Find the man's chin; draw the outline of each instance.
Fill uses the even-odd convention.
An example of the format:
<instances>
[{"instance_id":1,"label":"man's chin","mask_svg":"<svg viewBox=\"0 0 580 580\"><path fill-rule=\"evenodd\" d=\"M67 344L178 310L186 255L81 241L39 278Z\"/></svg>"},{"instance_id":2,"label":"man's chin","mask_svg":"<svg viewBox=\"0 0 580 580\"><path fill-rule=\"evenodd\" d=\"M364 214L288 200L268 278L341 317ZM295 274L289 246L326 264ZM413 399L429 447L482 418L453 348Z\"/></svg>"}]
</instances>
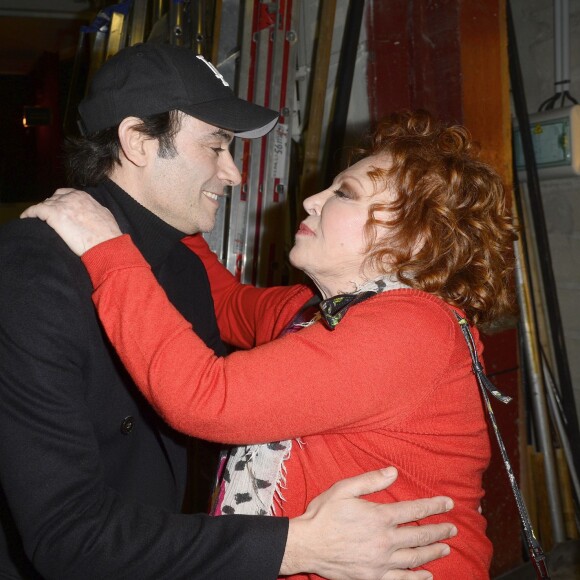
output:
<instances>
[{"instance_id":1,"label":"man's chin","mask_svg":"<svg viewBox=\"0 0 580 580\"><path fill-rule=\"evenodd\" d=\"M215 218L212 222L208 222L201 224L198 225L196 231L192 232L195 233L201 233L203 234L212 232L214 230L216 223Z\"/></svg>"}]
</instances>

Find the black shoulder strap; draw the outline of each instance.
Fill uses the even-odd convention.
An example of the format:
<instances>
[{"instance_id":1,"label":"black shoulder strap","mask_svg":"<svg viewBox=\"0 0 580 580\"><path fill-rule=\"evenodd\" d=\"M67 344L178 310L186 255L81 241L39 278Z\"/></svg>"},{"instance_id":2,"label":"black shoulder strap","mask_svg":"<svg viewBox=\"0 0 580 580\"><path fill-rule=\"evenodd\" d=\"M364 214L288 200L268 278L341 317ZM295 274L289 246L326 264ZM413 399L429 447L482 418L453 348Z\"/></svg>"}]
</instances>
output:
<instances>
[{"instance_id":1,"label":"black shoulder strap","mask_svg":"<svg viewBox=\"0 0 580 580\"><path fill-rule=\"evenodd\" d=\"M473 371L477 379L496 438L514 495L529 553L537 574L537 578L549 580L550 577L546 562L545 555L540 544L535 536L534 532L524 500L515 478L512 467L491 406L488 392L500 401L507 404L511 401L511 397L502 394L491 382L485 374L479 360L473 337L467 320L454 311L456 317L466 341L471 355Z\"/></svg>"}]
</instances>

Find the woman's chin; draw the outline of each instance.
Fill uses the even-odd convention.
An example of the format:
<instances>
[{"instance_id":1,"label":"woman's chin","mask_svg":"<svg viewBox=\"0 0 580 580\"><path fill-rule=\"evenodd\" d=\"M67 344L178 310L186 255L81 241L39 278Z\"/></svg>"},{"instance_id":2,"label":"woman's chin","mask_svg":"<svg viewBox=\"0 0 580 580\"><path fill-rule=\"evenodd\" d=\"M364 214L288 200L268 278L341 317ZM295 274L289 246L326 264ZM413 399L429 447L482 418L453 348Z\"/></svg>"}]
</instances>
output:
<instances>
[{"instance_id":1,"label":"woman's chin","mask_svg":"<svg viewBox=\"0 0 580 580\"><path fill-rule=\"evenodd\" d=\"M297 257L298 252L296 250L296 246L293 246L289 253L288 257L290 264L294 267L298 269L301 269L299 257L297 259Z\"/></svg>"}]
</instances>

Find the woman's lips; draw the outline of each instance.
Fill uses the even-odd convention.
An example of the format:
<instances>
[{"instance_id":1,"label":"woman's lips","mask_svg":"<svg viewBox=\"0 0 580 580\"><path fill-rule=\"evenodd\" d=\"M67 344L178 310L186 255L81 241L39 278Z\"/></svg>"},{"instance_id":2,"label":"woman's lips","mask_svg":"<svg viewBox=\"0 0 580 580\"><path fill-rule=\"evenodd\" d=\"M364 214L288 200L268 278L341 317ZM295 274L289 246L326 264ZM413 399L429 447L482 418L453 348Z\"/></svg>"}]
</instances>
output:
<instances>
[{"instance_id":1,"label":"woman's lips","mask_svg":"<svg viewBox=\"0 0 580 580\"><path fill-rule=\"evenodd\" d=\"M310 236L314 235L314 232L307 226L306 226L304 222L302 222L299 227L296 233L296 235L303 235Z\"/></svg>"}]
</instances>

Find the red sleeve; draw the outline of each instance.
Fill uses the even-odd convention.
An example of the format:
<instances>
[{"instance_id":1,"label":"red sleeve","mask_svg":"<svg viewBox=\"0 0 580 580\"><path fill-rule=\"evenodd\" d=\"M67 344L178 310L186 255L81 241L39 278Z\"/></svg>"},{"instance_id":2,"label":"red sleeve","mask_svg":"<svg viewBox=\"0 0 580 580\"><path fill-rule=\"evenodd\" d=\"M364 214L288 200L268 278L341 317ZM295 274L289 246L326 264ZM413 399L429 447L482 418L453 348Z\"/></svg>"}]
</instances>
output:
<instances>
[{"instance_id":1,"label":"red sleeve","mask_svg":"<svg viewBox=\"0 0 580 580\"><path fill-rule=\"evenodd\" d=\"M229 443L257 443L321 433L367 430L382 426L413 411L417 404L432 393L450 359L456 325L449 310L438 305L435 298L413 290L391 291L370 299L352 308L334 332L319 323L246 352L237 352L225 358L216 357L192 331L191 327L170 304L146 262L125 235L95 247L84 255L83 259L95 286L94 300L108 335L140 389L157 410L174 428L201 438Z\"/></svg>"},{"instance_id":2,"label":"red sleeve","mask_svg":"<svg viewBox=\"0 0 580 580\"><path fill-rule=\"evenodd\" d=\"M220 332L223 341L239 348L251 348L268 341L277 336L288 322L291 315L295 314L298 310L314 294L306 287L301 285L265 288L260 288L240 283L223 265L200 233L183 239L183 243L200 257L207 271Z\"/></svg>"}]
</instances>

